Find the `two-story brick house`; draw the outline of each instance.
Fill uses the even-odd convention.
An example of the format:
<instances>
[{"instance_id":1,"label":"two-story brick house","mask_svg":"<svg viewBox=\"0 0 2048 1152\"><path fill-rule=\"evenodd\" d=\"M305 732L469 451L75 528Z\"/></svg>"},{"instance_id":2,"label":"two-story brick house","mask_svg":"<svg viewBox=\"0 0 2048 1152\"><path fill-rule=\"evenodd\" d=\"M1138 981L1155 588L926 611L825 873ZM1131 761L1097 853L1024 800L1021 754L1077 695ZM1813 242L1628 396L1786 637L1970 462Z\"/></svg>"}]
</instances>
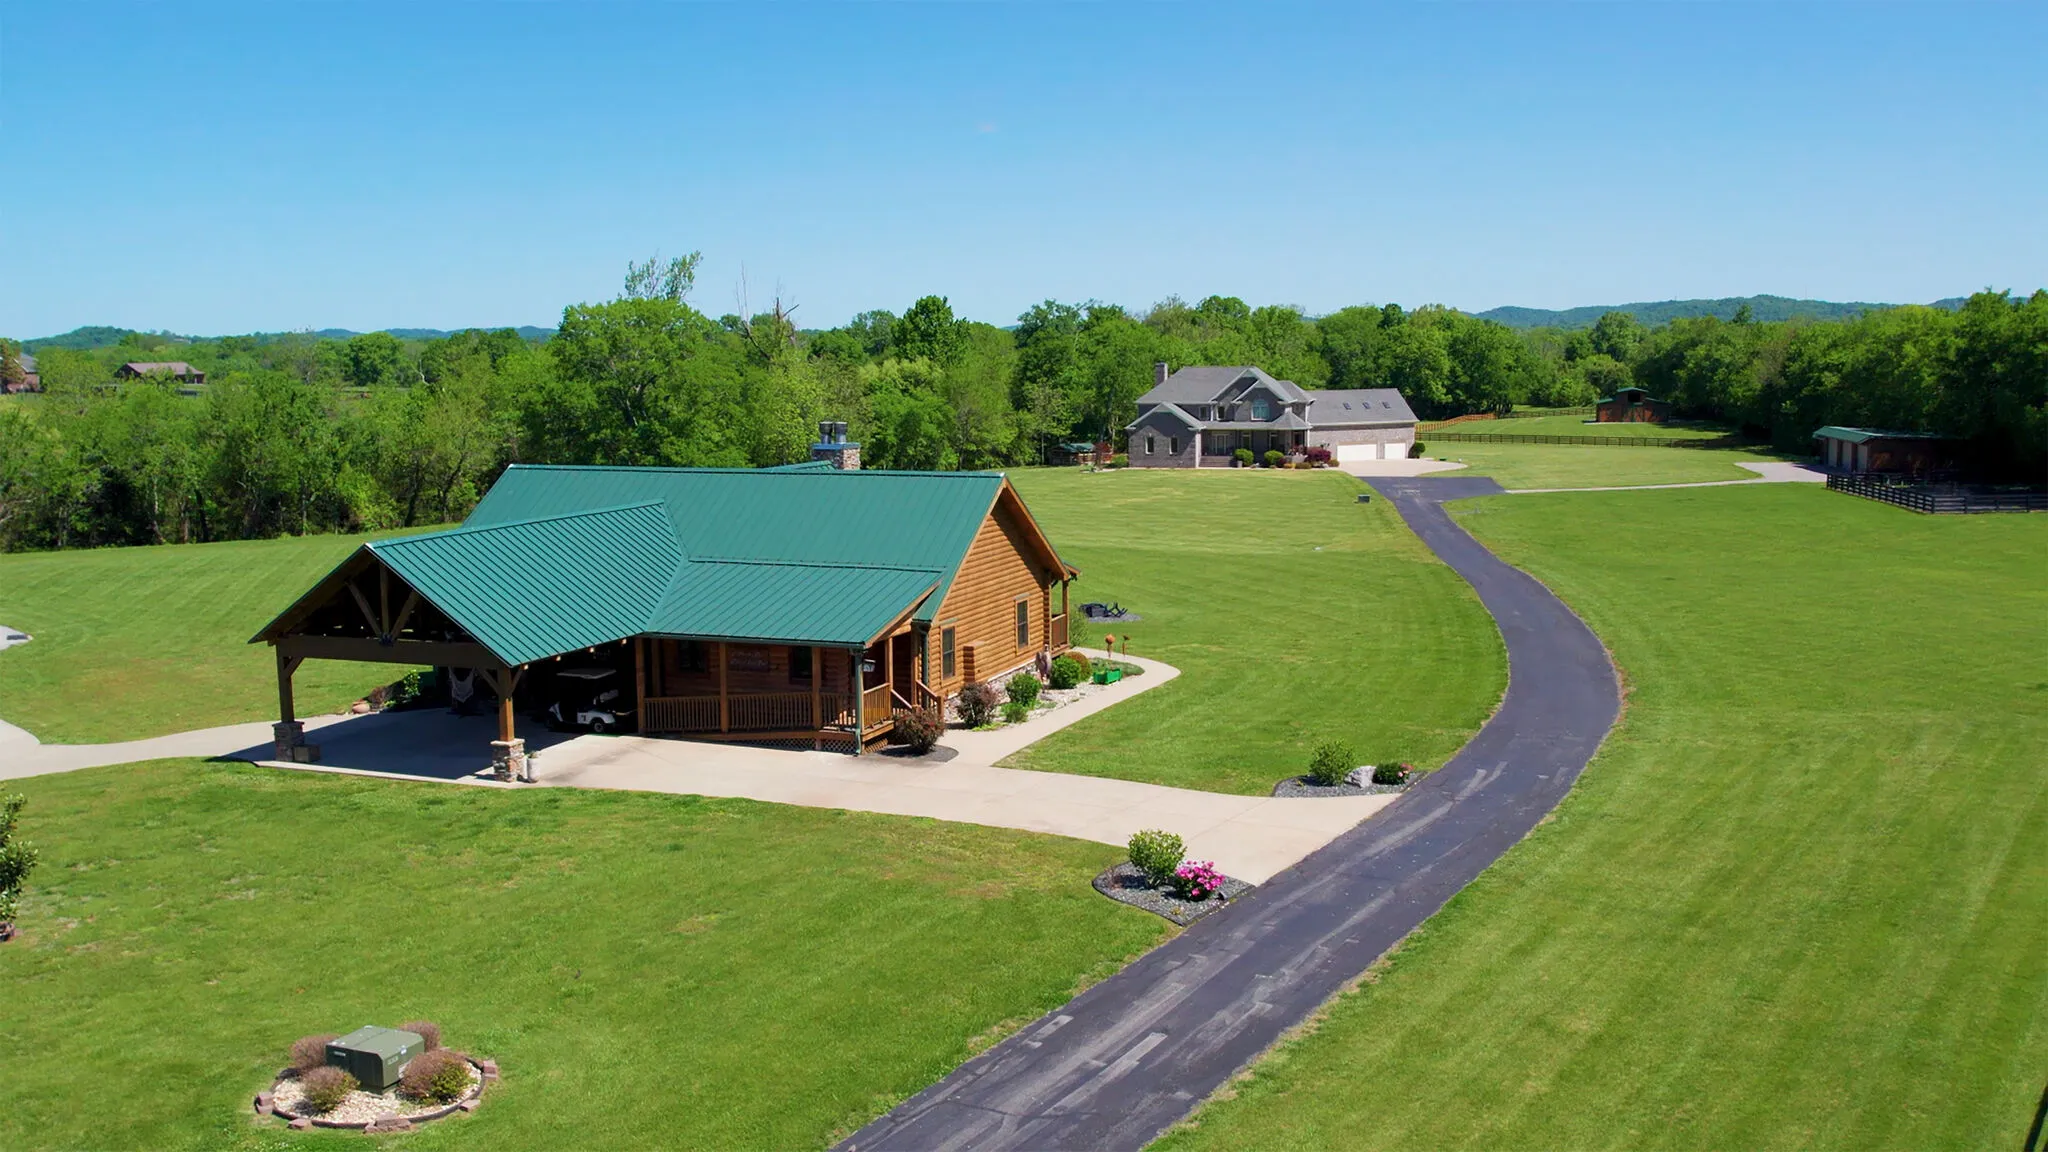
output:
<instances>
[{"instance_id":1,"label":"two-story brick house","mask_svg":"<svg viewBox=\"0 0 2048 1152\"><path fill-rule=\"evenodd\" d=\"M1416 416L1395 389L1305 390L1290 381L1277 379L1255 366L1191 366L1170 372L1167 363L1155 364L1155 386L1137 400L1138 417L1126 427L1129 462L1134 467L1230 467L1235 451L1248 448L1257 458L1274 449L1295 457L1312 447L1329 448L1336 460L1405 459L1415 439Z\"/></svg>"}]
</instances>

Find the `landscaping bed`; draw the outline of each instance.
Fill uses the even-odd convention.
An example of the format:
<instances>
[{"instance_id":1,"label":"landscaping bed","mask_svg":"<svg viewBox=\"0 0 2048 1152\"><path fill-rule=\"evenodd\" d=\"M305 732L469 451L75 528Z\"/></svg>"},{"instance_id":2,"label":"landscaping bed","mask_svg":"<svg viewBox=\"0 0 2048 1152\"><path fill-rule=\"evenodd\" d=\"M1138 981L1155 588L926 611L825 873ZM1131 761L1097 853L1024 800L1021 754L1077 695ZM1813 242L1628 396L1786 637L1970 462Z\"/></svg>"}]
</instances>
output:
<instances>
[{"instance_id":1,"label":"landscaping bed","mask_svg":"<svg viewBox=\"0 0 2048 1152\"><path fill-rule=\"evenodd\" d=\"M1367 781L1362 784L1345 782L1333 785L1320 785L1313 783L1305 776L1293 776L1274 784L1272 795L1279 798L1314 798L1397 794L1407 791L1414 781L1402 784L1378 784Z\"/></svg>"},{"instance_id":2,"label":"landscaping bed","mask_svg":"<svg viewBox=\"0 0 2048 1152\"><path fill-rule=\"evenodd\" d=\"M392 1120L403 1120L406 1127L436 1120L459 1111L474 1111L488 1077L486 1064L465 1057L470 1083L454 1101L407 1098L395 1088L380 1093L357 1088L349 1093L341 1103L323 1112L315 1109L306 1101L303 1085L296 1069L283 1069L267 1097L258 1096L257 1112L267 1111L287 1121L305 1121L303 1126L360 1130L375 1127L402 1131Z\"/></svg>"},{"instance_id":3,"label":"landscaping bed","mask_svg":"<svg viewBox=\"0 0 2048 1152\"><path fill-rule=\"evenodd\" d=\"M1126 860L1104 871L1093 880L1093 888L1113 900L1150 911L1182 926L1220 910L1237 897L1251 890L1255 886L1239 879L1226 877L1222 887L1208 898L1199 901L1180 898L1169 889L1154 887L1140 869Z\"/></svg>"}]
</instances>

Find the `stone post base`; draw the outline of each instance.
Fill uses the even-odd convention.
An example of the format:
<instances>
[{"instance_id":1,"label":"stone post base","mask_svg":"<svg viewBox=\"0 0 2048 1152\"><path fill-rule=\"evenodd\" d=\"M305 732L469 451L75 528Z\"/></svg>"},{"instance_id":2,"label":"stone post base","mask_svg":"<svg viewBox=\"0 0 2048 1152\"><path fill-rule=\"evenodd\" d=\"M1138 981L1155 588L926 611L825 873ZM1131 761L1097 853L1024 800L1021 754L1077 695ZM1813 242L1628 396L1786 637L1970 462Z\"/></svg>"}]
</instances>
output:
<instances>
[{"instance_id":1,"label":"stone post base","mask_svg":"<svg viewBox=\"0 0 2048 1152\"><path fill-rule=\"evenodd\" d=\"M304 745L304 724L298 720L277 722L273 724L275 759L290 762L293 758L293 749Z\"/></svg>"},{"instance_id":2,"label":"stone post base","mask_svg":"<svg viewBox=\"0 0 2048 1152\"><path fill-rule=\"evenodd\" d=\"M515 780L525 775L526 759L524 739L515 739L508 741L492 741L492 770L495 777L502 781Z\"/></svg>"}]
</instances>

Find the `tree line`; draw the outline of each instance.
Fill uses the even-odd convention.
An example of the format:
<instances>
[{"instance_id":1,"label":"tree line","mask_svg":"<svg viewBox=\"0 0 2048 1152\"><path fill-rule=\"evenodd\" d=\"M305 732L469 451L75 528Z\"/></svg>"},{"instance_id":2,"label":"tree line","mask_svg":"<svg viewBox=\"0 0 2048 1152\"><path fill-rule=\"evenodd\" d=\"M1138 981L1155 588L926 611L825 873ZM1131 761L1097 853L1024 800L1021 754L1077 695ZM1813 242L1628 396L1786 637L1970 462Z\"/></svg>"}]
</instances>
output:
<instances>
[{"instance_id":1,"label":"tree line","mask_svg":"<svg viewBox=\"0 0 2048 1152\"><path fill-rule=\"evenodd\" d=\"M1650 329L1623 312L1605 315L1589 330L1513 329L1442 307L1354 306L1321 316L1214 295L1192 304L1174 297L1139 312L1096 301L1034 305L1008 329L956 317L944 296L925 296L897 314L872 310L830 330L800 330L779 301L760 314L711 316L691 305L696 255L632 265L615 300L570 306L544 343L507 331L466 331L428 342L375 333L326 340L310 334L194 340L130 333L112 347L39 351L44 394L0 399L0 550L200 541L392 528L459 520L509 462L756 467L804 459L820 419L846 419L869 467L978 470L1039 462L1056 442L1119 440L1155 364L1254 364L1308 388L1395 387L1425 419L1530 406L1580 406L1633 382L1674 403L1678 416L1725 421L1795 451L1824 423L1929 429L1967 439L2005 474L2040 475L2047 441L2048 295L1977 294L1955 311L1907 306L1840 321L1679 320ZM116 381L120 363L180 359L209 374L197 388L160 374ZM17 363L18 346L0 341L0 372Z\"/></svg>"}]
</instances>

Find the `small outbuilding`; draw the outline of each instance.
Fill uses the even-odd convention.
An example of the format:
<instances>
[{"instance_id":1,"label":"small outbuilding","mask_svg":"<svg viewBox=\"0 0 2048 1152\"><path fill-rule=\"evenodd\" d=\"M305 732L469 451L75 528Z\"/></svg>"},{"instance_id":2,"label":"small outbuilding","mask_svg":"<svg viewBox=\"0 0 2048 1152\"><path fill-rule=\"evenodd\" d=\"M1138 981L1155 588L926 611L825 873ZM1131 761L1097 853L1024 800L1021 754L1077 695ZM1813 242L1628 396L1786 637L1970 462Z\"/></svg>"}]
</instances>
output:
<instances>
[{"instance_id":1,"label":"small outbuilding","mask_svg":"<svg viewBox=\"0 0 2048 1152\"><path fill-rule=\"evenodd\" d=\"M1636 386L1617 389L1613 396L1601 398L1596 402L1596 423L1663 423L1668 421L1670 406L1668 402L1650 397L1645 389Z\"/></svg>"},{"instance_id":2,"label":"small outbuilding","mask_svg":"<svg viewBox=\"0 0 2048 1152\"><path fill-rule=\"evenodd\" d=\"M1941 468L1949 463L1951 441L1936 434L1894 430L1827 425L1814 433L1822 463L1830 470L1858 473L1867 472L1917 474Z\"/></svg>"},{"instance_id":3,"label":"small outbuilding","mask_svg":"<svg viewBox=\"0 0 2048 1152\"><path fill-rule=\"evenodd\" d=\"M128 362L121 365L114 374L120 379L134 379L150 376L167 376L176 380L179 384L192 386L203 385L206 381L206 373L184 361L167 362Z\"/></svg>"}]
</instances>

